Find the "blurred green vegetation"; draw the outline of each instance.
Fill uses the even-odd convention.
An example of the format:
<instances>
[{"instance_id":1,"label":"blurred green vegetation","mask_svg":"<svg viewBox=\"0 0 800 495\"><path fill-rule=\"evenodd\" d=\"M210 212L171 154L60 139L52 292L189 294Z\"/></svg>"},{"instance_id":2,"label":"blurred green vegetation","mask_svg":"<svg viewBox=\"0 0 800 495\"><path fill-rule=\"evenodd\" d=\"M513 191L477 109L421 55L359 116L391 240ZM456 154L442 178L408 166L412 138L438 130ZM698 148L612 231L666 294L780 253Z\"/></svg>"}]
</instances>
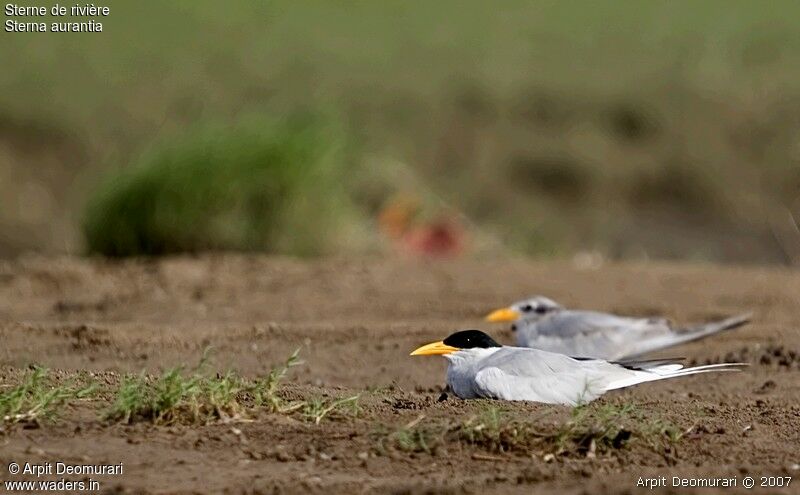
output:
<instances>
[{"instance_id":1,"label":"blurred green vegetation","mask_svg":"<svg viewBox=\"0 0 800 495\"><path fill-rule=\"evenodd\" d=\"M246 114L291 115L299 108L337 108L344 134L361 144L358 160L372 176L398 162L415 175L412 184L423 184L513 250L535 254L559 255L592 249L614 258L677 258L725 261L784 262L788 260L786 210L800 215L800 3L735 1L503 2L348 2L242 0L223 6L207 0L169 2L117 0L102 33L78 35L5 33L0 55L0 163L0 254L30 249L80 251L79 211L110 165L133 162L118 186L101 185L101 197L142 174L148 160L180 163L165 146L161 158L129 159L154 142L168 143L207 121L234 129ZM275 229L254 235L256 221L244 215L227 230L209 223L203 228L226 241L212 245L310 252L307 240L294 247ZM338 226L363 225L361 198L366 188L373 209L389 186L379 177L380 187L359 186L348 194L361 211L329 222ZM147 249L170 250L189 242L180 236L169 248L161 238ZM121 252L144 241L128 238L112 249Z\"/></svg>"},{"instance_id":2,"label":"blurred green vegetation","mask_svg":"<svg viewBox=\"0 0 800 495\"><path fill-rule=\"evenodd\" d=\"M113 174L93 192L84 217L83 228L89 252L115 256L148 255L209 250L252 250L309 255L322 254L347 247L339 243L354 241L347 228L360 220L341 181L355 168L346 159L348 145L341 132L318 117L305 115L280 121L250 120L231 127L212 127L196 130L182 140L158 144L132 164Z\"/></svg>"}]
</instances>

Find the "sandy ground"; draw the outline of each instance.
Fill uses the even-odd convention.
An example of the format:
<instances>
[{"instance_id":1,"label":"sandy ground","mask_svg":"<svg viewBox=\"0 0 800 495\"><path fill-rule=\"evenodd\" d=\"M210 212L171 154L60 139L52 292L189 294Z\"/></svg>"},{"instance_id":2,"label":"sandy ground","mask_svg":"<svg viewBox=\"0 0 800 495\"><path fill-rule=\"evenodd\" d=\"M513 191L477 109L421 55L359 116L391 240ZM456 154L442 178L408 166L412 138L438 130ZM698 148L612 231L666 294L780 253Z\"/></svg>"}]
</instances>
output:
<instances>
[{"instance_id":1,"label":"sandy ground","mask_svg":"<svg viewBox=\"0 0 800 495\"><path fill-rule=\"evenodd\" d=\"M579 269L566 262L488 261L437 262L339 259L309 262L276 258L219 255L122 262L29 257L0 265L0 377L7 383L34 362L68 377L88 369L102 377L196 363L205 348L211 345L218 370L234 369L247 376L260 375L299 347L305 364L292 370L286 393L325 396L362 392L360 415L315 424L282 415L259 414L249 422L195 426L111 425L96 418L101 404L73 405L56 423L37 428L6 427L0 435L0 481L29 478L10 475L5 467L10 462L124 463L124 474L99 478L103 493L267 493L394 492L637 493L637 478L667 476L668 487L653 490L658 493L734 493L747 490L671 488L672 477L753 476L760 493L800 493L800 478L790 488L759 488L760 476L800 476L800 308L800 273L790 270L670 264L608 265L598 269ZM631 404L647 415L656 415L690 431L669 454L636 443L596 456L568 455L545 461L541 452L504 452L488 454L478 447L453 441L431 453L378 450L376 432L420 421L462 421L478 413L489 401L436 400L444 380L444 359L407 357L411 349L462 328L482 328L509 344L513 335L505 327L486 324L481 319L489 310L532 294L545 294L567 305L639 315L663 314L683 323L754 311L753 324L716 338L687 345L666 353L700 361L742 358L753 364L743 373L698 376L644 385L608 395L602 402ZM515 402L501 407L515 418L536 417L553 409L556 416L570 414L563 408Z\"/></svg>"}]
</instances>

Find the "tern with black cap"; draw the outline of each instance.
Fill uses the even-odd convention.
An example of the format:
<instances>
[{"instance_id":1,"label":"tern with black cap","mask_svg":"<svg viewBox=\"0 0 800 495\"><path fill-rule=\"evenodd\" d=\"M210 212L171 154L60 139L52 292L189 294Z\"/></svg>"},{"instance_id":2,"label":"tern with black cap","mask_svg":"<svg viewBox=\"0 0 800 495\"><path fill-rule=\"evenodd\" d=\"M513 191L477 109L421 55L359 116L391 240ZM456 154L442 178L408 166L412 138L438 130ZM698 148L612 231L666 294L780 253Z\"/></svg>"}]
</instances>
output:
<instances>
[{"instance_id":1,"label":"tern with black cap","mask_svg":"<svg viewBox=\"0 0 800 495\"><path fill-rule=\"evenodd\" d=\"M592 311L566 309L551 299L541 296L537 296L491 312L485 319L490 322L512 322L512 329L516 334L517 345L570 355L611 360L627 359L710 336L722 331L739 327L749 322L751 314L745 314L710 323L681 327L676 327L664 318L636 318Z\"/></svg>"},{"instance_id":2,"label":"tern with black cap","mask_svg":"<svg viewBox=\"0 0 800 495\"><path fill-rule=\"evenodd\" d=\"M733 371L744 365L740 363L726 363L686 368L673 360L663 360L612 362L599 359L573 358L565 355L529 348L502 346L488 335L478 330L464 330L454 333L443 340L421 346L412 352L411 356L442 355L449 361L447 372L447 384L454 394L462 399L485 398L518 401L528 401L575 406L594 400L609 391L624 388L641 383L713 371Z\"/></svg>"}]
</instances>

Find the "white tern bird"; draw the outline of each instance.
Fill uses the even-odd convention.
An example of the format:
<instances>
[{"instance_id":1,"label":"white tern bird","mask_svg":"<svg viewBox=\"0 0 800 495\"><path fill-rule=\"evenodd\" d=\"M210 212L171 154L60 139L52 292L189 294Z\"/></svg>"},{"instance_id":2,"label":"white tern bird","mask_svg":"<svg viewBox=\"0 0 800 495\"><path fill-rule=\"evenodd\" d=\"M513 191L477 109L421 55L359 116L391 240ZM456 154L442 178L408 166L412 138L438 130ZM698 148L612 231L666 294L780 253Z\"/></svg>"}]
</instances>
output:
<instances>
[{"instance_id":1,"label":"white tern bird","mask_svg":"<svg viewBox=\"0 0 800 495\"><path fill-rule=\"evenodd\" d=\"M726 363L684 368L682 364L669 360L611 362L599 359L573 358L565 355L529 348L502 346L480 330L463 330L455 333L443 340L422 346L413 351L410 355L443 355L449 362L447 373L447 385L454 394L462 399L487 398L515 401L519 400L575 406L594 400L609 391L624 388L641 383L713 371L731 371L744 364L738 363Z\"/></svg>"},{"instance_id":2,"label":"white tern bird","mask_svg":"<svg viewBox=\"0 0 800 495\"><path fill-rule=\"evenodd\" d=\"M549 298L538 296L492 312L485 319L490 322L513 322L512 328L516 333L517 344L521 347L529 347L574 356L614 360L627 359L687 342L704 338L722 331L736 328L749 322L751 315L745 314L710 323L681 327L676 327L665 318L645 318L627 317L592 311L567 309Z\"/></svg>"}]
</instances>

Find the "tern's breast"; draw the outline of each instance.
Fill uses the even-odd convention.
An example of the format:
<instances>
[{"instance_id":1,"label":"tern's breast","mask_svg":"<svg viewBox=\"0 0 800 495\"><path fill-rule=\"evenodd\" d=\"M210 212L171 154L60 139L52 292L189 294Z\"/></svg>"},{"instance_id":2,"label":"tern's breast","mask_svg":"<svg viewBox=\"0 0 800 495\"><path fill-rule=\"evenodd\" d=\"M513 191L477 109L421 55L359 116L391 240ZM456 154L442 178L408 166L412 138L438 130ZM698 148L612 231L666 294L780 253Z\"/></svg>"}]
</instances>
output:
<instances>
[{"instance_id":1,"label":"tern's breast","mask_svg":"<svg viewBox=\"0 0 800 495\"><path fill-rule=\"evenodd\" d=\"M471 366L467 366L463 363L449 363L447 374L447 383L454 394L460 398L465 399L474 398L478 397L475 391L474 384L475 374Z\"/></svg>"}]
</instances>

